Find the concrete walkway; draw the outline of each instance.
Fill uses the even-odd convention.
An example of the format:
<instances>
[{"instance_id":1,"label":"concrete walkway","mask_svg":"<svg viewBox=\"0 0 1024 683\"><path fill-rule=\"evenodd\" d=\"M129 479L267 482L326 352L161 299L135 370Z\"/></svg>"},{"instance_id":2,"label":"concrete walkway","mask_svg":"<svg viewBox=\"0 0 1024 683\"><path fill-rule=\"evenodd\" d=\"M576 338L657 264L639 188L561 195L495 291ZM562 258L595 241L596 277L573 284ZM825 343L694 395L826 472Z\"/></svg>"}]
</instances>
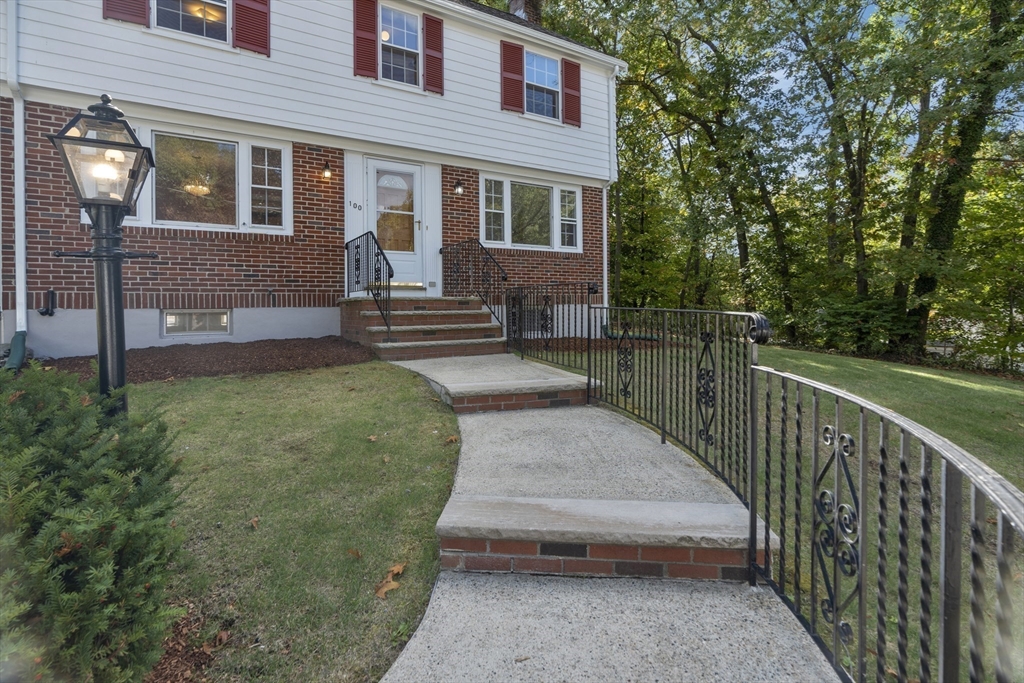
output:
<instances>
[{"instance_id":1,"label":"concrete walkway","mask_svg":"<svg viewBox=\"0 0 1024 683\"><path fill-rule=\"evenodd\" d=\"M425 618L384 680L388 683L411 681L479 682L492 681L835 681L839 679L793 615L769 589L752 589L744 583L663 579L597 578L443 572L437 581ZM720 481L678 448L662 444L655 433L608 409L588 406L466 414L459 417L463 445L451 502L493 499L546 501L553 511L573 502L600 509L623 525L630 519L627 508L643 504L701 510L736 513L737 500ZM560 371L504 355L402 362L398 364L423 374L440 394L447 385L558 381ZM668 519L652 520L658 534L678 534ZM480 376L469 366L479 364Z\"/></svg>"}]
</instances>

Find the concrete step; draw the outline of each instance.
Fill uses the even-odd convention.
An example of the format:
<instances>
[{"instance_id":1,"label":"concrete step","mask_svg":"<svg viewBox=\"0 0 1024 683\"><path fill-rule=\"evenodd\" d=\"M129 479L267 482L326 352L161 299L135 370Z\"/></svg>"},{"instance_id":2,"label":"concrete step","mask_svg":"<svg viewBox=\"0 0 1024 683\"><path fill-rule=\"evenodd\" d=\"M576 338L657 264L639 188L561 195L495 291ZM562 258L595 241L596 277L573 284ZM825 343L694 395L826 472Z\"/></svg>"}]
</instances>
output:
<instances>
[{"instance_id":1,"label":"concrete step","mask_svg":"<svg viewBox=\"0 0 1024 683\"><path fill-rule=\"evenodd\" d=\"M393 322L390 332L386 326L377 326L367 327L366 331L371 343L394 342L434 341L480 339L496 339L502 337L500 325L495 323L467 324L402 325L397 325Z\"/></svg>"},{"instance_id":2,"label":"concrete step","mask_svg":"<svg viewBox=\"0 0 1024 683\"><path fill-rule=\"evenodd\" d=\"M747 579L746 556L750 515L742 504L679 502L526 498L457 494L450 498L435 528L440 541L443 570L592 576L674 578L742 581ZM759 538L763 537L763 524L759 522Z\"/></svg>"},{"instance_id":3,"label":"concrete step","mask_svg":"<svg viewBox=\"0 0 1024 683\"><path fill-rule=\"evenodd\" d=\"M393 311L391 315L392 326L421 325L476 324L483 324L492 322L492 317L489 311L472 309L473 310L438 310L416 311ZM371 311L359 311L359 319L365 319L366 325L379 325L382 320L380 313L375 309Z\"/></svg>"},{"instance_id":4,"label":"concrete step","mask_svg":"<svg viewBox=\"0 0 1024 683\"><path fill-rule=\"evenodd\" d=\"M422 375L447 405L451 405L456 413L467 413L502 410L517 410L529 408L547 408L586 404L587 381L585 377L548 366L537 364L523 364L518 358L504 354L492 359L477 359L473 362L455 362L445 365L434 362L426 364L401 364Z\"/></svg>"},{"instance_id":5,"label":"concrete step","mask_svg":"<svg viewBox=\"0 0 1024 683\"><path fill-rule=\"evenodd\" d=\"M389 343L375 343L370 345L380 359L389 361L479 355L485 355L503 353L506 347L506 338L500 337L492 339L471 339L440 341L397 342Z\"/></svg>"},{"instance_id":6,"label":"concrete step","mask_svg":"<svg viewBox=\"0 0 1024 683\"><path fill-rule=\"evenodd\" d=\"M452 310L480 310L484 306L478 297L430 297L398 296L392 295L391 300L391 312L400 311ZM355 310L377 311L377 306L372 296L362 296L339 299L339 306Z\"/></svg>"}]
</instances>

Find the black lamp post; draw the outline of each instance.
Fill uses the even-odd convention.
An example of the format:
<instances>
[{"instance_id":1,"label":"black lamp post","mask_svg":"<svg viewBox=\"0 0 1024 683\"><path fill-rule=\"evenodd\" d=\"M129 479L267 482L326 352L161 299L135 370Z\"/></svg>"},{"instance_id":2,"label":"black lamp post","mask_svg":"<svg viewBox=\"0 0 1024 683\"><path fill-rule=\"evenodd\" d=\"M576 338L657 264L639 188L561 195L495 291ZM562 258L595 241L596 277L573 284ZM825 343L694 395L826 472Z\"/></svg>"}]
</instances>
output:
<instances>
[{"instance_id":1,"label":"black lamp post","mask_svg":"<svg viewBox=\"0 0 1024 683\"><path fill-rule=\"evenodd\" d=\"M123 218L134 209L148 174L154 163L151 150L141 143L119 109L112 105L110 96L103 94L100 102L88 108L92 115L78 114L57 134L48 136L59 152L79 203L88 214L92 224L93 250L81 252L53 252L58 257L88 258L94 260L95 298L97 316L99 377L101 394L107 395L126 384L124 313L122 295L122 261L127 258L157 258L155 253L124 252L121 248ZM115 412L127 411L127 400L123 396Z\"/></svg>"}]
</instances>

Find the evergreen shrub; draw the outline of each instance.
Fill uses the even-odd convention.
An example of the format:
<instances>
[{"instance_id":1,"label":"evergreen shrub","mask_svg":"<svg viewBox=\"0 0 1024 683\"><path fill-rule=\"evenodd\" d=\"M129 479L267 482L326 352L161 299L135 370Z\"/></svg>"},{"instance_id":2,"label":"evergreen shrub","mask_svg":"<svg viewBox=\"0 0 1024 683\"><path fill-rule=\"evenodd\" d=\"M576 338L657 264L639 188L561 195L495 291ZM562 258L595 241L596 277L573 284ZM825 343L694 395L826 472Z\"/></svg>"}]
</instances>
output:
<instances>
[{"instance_id":1,"label":"evergreen shrub","mask_svg":"<svg viewBox=\"0 0 1024 683\"><path fill-rule=\"evenodd\" d=\"M34 362L20 374L0 371L0 681L116 682L141 680L161 656L161 642L178 612L165 604L164 588L169 576L168 562L182 541L171 520L177 497L171 481L179 466L171 455L171 438L165 424L154 411L110 415L111 401L100 396L96 382L81 385L76 375L45 370Z\"/></svg>"}]
</instances>

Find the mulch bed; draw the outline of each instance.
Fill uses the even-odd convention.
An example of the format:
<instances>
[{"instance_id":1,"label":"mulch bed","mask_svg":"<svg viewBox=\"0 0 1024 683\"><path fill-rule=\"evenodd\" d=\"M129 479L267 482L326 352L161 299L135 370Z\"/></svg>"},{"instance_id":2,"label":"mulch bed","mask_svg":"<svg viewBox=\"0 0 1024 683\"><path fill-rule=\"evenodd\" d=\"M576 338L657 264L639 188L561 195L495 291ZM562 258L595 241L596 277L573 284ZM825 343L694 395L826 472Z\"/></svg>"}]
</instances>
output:
<instances>
[{"instance_id":1,"label":"mulch bed","mask_svg":"<svg viewBox=\"0 0 1024 683\"><path fill-rule=\"evenodd\" d=\"M200 677L201 672L213 661L214 643L196 644L196 640L205 620L197 615L192 604L187 604L188 613L175 623L172 634L164 642L165 652L158 663L145 679L145 683L190 683L207 680Z\"/></svg>"},{"instance_id":2,"label":"mulch bed","mask_svg":"<svg viewBox=\"0 0 1024 683\"><path fill-rule=\"evenodd\" d=\"M366 362L373 359L374 355L370 349L335 336L312 339L265 340L243 343L182 344L165 347L154 347L128 350L126 356L127 380L130 384L196 377L238 374L259 374L347 365ZM79 373L83 379L92 377L94 356L49 359L43 364L65 371Z\"/></svg>"}]
</instances>

